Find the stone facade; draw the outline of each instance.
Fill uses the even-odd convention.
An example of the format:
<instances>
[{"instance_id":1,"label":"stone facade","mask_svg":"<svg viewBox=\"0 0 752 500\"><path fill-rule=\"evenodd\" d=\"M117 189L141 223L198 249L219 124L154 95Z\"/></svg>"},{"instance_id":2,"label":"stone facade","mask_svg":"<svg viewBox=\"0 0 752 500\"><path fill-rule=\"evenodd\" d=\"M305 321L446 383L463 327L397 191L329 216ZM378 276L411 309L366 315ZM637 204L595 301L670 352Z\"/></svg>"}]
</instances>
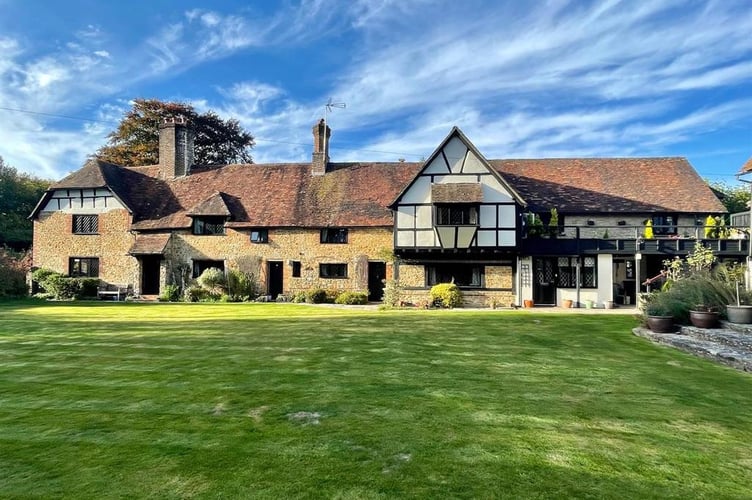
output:
<instances>
[{"instance_id":1,"label":"stone facade","mask_svg":"<svg viewBox=\"0 0 752 500\"><path fill-rule=\"evenodd\" d=\"M33 259L35 268L47 268L63 274L69 274L69 258L74 257L99 257L99 278L109 283L120 284L138 284L139 269L137 260L126 253L136 237L130 232L130 215L126 210L120 209L98 213L98 234L73 234L72 227L73 214L59 211L53 212L41 212L34 222Z\"/></svg>"},{"instance_id":2,"label":"stone facade","mask_svg":"<svg viewBox=\"0 0 752 500\"><path fill-rule=\"evenodd\" d=\"M507 307L517 302L514 290L514 274L511 266L495 265L484 265L485 285L487 289L473 289L461 290L463 302L463 306L476 308L491 307ZM414 304L430 303L430 287L425 287L425 269L424 265L405 264L399 263L399 282L402 289L400 296L403 302Z\"/></svg>"}]
</instances>

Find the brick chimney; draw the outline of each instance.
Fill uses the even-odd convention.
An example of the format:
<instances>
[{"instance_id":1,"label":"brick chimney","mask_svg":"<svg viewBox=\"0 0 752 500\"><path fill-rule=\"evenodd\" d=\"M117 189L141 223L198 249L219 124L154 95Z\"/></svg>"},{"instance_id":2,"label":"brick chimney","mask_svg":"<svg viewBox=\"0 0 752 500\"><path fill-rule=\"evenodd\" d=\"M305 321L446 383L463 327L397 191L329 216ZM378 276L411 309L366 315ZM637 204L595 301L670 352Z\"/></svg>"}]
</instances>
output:
<instances>
[{"instance_id":1,"label":"brick chimney","mask_svg":"<svg viewBox=\"0 0 752 500\"><path fill-rule=\"evenodd\" d=\"M323 118L312 128L314 139L314 147L312 155L312 175L322 175L326 173L328 162L329 164L329 139L331 135L331 130L328 126Z\"/></svg>"},{"instance_id":2,"label":"brick chimney","mask_svg":"<svg viewBox=\"0 0 752 500\"><path fill-rule=\"evenodd\" d=\"M164 180L189 175L191 167L194 163L194 145L195 131L186 118L182 116L165 118L159 127L159 155L160 177Z\"/></svg>"}]
</instances>

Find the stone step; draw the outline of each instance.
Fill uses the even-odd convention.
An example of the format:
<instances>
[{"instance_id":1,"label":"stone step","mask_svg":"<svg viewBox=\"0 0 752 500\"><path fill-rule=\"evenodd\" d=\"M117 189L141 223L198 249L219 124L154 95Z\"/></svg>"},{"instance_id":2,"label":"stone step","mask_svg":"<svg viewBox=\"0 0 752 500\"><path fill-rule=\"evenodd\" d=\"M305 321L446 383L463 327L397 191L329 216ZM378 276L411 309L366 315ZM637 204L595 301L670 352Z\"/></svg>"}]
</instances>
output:
<instances>
[{"instance_id":1,"label":"stone step","mask_svg":"<svg viewBox=\"0 0 752 500\"><path fill-rule=\"evenodd\" d=\"M722 329L705 329L692 326L685 326L681 327L681 333L688 336L699 339L718 343L732 348L745 350L752 353L752 333L741 332L725 328L730 323L726 323Z\"/></svg>"},{"instance_id":2,"label":"stone step","mask_svg":"<svg viewBox=\"0 0 752 500\"><path fill-rule=\"evenodd\" d=\"M717 342L679 333L662 334L653 332L645 328L639 327L632 330L634 334L651 340L655 342L670 346L681 350L743 371L752 372L752 350L748 350L742 347L733 347Z\"/></svg>"},{"instance_id":3,"label":"stone step","mask_svg":"<svg viewBox=\"0 0 752 500\"><path fill-rule=\"evenodd\" d=\"M724 329L732 330L737 332L752 335L752 324L743 324L731 323L727 321L721 321L722 325Z\"/></svg>"}]
</instances>

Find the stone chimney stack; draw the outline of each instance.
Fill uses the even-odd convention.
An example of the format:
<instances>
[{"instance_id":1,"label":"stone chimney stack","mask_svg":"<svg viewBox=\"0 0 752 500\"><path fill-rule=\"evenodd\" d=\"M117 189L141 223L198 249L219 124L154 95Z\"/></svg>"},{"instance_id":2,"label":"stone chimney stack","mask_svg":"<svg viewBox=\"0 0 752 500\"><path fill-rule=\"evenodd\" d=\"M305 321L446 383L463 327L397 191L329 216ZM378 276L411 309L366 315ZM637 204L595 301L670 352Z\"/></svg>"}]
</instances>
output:
<instances>
[{"instance_id":1,"label":"stone chimney stack","mask_svg":"<svg viewBox=\"0 0 752 500\"><path fill-rule=\"evenodd\" d=\"M194 145L195 131L186 118L182 116L165 118L159 127L159 155L160 177L164 180L189 175L191 167L194 163Z\"/></svg>"},{"instance_id":2,"label":"stone chimney stack","mask_svg":"<svg viewBox=\"0 0 752 500\"><path fill-rule=\"evenodd\" d=\"M328 162L329 164L329 141L331 134L331 130L328 126L323 118L313 127L314 147L312 155L312 175L322 175L326 173Z\"/></svg>"}]
</instances>

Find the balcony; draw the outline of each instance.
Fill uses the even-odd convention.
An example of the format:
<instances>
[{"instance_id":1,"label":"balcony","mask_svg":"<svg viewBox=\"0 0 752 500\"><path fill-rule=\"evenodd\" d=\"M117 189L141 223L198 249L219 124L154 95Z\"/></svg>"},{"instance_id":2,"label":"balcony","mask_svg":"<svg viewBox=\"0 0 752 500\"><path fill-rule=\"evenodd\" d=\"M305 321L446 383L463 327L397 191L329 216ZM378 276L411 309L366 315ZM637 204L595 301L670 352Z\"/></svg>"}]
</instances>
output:
<instances>
[{"instance_id":1,"label":"balcony","mask_svg":"<svg viewBox=\"0 0 752 500\"><path fill-rule=\"evenodd\" d=\"M748 228L728 226L724 228L723 234L715 229L707 235L705 226L673 226L669 227L653 226L653 238L645 238L645 226L568 226L560 227L559 233L554 235L546 234L538 235L524 234L520 244L522 253L528 255L573 255L606 253L621 255L633 255L637 253L668 256L686 256L698 242L710 247L718 257L747 257L749 250ZM548 228L543 228L544 233L548 233Z\"/></svg>"}]
</instances>

